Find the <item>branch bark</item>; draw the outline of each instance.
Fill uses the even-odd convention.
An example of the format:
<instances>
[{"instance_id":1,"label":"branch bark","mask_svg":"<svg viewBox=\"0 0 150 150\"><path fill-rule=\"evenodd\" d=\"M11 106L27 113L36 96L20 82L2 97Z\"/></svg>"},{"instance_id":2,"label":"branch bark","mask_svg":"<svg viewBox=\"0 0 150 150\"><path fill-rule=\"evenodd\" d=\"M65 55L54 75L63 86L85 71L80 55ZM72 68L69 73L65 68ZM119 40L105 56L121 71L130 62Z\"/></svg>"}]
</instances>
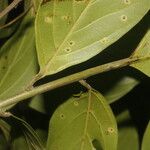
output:
<instances>
[{"instance_id":1,"label":"branch bark","mask_svg":"<svg viewBox=\"0 0 150 150\"><path fill-rule=\"evenodd\" d=\"M106 72L111 70L115 70L115 69L127 66L136 61L142 60L143 59L147 59L147 56L146 58L144 57L140 58L136 57L132 58L128 57L130 58L127 58L112 62L105 64L92 68L76 73L75 74L64 77L50 82L33 88L28 91L25 91L13 97L9 98L5 100L0 100L0 109L3 110L8 109L6 108L17 103L21 101L26 100L31 97L35 96L35 95L43 93L48 91L51 90L67 85L81 80L86 79L89 77L97 74Z\"/></svg>"},{"instance_id":2,"label":"branch bark","mask_svg":"<svg viewBox=\"0 0 150 150\"><path fill-rule=\"evenodd\" d=\"M3 17L13 9L23 0L15 0L1 12L0 13L0 19Z\"/></svg>"}]
</instances>

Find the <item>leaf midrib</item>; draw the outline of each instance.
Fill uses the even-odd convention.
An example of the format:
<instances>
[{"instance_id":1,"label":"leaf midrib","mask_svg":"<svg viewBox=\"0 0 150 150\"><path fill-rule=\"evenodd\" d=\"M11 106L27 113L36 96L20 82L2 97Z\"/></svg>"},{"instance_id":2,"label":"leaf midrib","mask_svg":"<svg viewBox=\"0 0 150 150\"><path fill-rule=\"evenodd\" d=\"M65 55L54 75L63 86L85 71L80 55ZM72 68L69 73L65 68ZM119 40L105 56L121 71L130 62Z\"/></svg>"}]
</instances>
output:
<instances>
[{"instance_id":1,"label":"leaf midrib","mask_svg":"<svg viewBox=\"0 0 150 150\"><path fill-rule=\"evenodd\" d=\"M85 11L88 9L91 3L91 1L89 1L89 2L80 15L70 30L63 41L56 50L56 52L47 62L47 63L43 69L44 69L43 73L44 71L44 77L46 75L47 71L48 71L51 64L53 60L58 53L61 49L60 49L63 44L65 43L68 38L72 33L77 24ZM123 10L126 9L130 8L128 7L133 7L133 5L135 5L140 2L135 2L135 3L131 5L124 8ZM118 12L122 10L121 8L120 10L116 11ZM110 13L107 15L113 14L114 13ZM108 15L104 16L102 18L107 16ZM53 11L55 9L54 7ZM116 13L115 11L114 14ZM99 20L98 18L97 20ZM75 32L77 32L76 30ZM55 4L55 1L54 2Z\"/></svg>"},{"instance_id":2,"label":"leaf midrib","mask_svg":"<svg viewBox=\"0 0 150 150\"><path fill-rule=\"evenodd\" d=\"M113 124L114 120L114 116L111 114L110 113L105 105L106 104L102 101L100 101L100 97L96 94L98 93L94 93L93 91L93 93L97 98L100 102L100 104L101 102L103 106L108 115L110 119L112 124Z\"/></svg>"},{"instance_id":3,"label":"leaf midrib","mask_svg":"<svg viewBox=\"0 0 150 150\"><path fill-rule=\"evenodd\" d=\"M96 96L94 97L97 97L97 100L100 101L101 105L102 104L105 111L108 116L110 121L111 121L111 125L110 128L111 126L114 130L114 132L118 132L116 130L117 127L115 126L117 125L113 123L115 119L113 115L111 114L107 108L107 107L104 102L103 100L100 100L102 96L100 98L96 92L94 92L92 93ZM107 147L105 141L104 143L105 149ZM112 125L114 124L114 126ZM106 101L106 103L107 103L107 102ZM103 130L102 129L102 131L103 131Z\"/></svg>"},{"instance_id":4,"label":"leaf midrib","mask_svg":"<svg viewBox=\"0 0 150 150\"><path fill-rule=\"evenodd\" d=\"M85 141L87 133L88 127L89 117L92 103L91 105L91 102L92 92L93 91L89 90L88 95L88 100L87 111L85 123L84 131L83 135L83 139L81 143L81 148L79 149L84 150Z\"/></svg>"},{"instance_id":5,"label":"leaf midrib","mask_svg":"<svg viewBox=\"0 0 150 150\"><path fill-rule=\"evenodd\" d=\"M56 51L55 55L53 55L53 56L48 62L45 66L45 71L47 71L48 70L53 59L58 53L60 49L60 48L68 38L76 26L77 23L83 14L88 8L90 3L90 0L87 5L81 13L80 15L74 24L71 28L67 35L66 36L63 41L59 46ZM55 3L56 0L54 0L54 4ZM54 5L54 6L55 6L56 5ZM54 9L55 9L55 8L54 7Z\"/></svg>"}]
</instances>

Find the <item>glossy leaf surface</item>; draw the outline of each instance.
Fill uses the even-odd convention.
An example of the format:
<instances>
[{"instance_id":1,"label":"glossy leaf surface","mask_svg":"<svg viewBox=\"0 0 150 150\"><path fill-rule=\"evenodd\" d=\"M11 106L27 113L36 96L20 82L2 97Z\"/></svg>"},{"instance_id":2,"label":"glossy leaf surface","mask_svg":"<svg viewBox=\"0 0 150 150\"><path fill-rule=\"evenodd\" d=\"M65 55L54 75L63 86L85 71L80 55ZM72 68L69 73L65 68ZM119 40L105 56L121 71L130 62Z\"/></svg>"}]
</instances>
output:
<instances>
[{"instance_id":1,"label":"glossy leaf surface","mask_svg":"<svg viewBox=\"0 0 150 150\"><path fill-rule=\"evenodd\" d=\"M139 22L142 17L146 14L149 9L149 0L124 0L120 1L116 0L107 0L103 1L99 0L80 1L74 0L65 0L63 1L55 0L50 2L49 2L42 5L39 10L36 17L36 41L38 57L39 62L42 74L44 76L56 73L69 67L78 64L87 60L91 58L99 53L107 47L116 41L132 28L136 24Z\"/></svg>"},{"instance_id":2,"label":"glossy leaf surface","mask_svg":"<svg viewBox=\"0 0 150 150\"><path fill-rule=\"evenodd\" d=\"M97 92L93 91L89 91L88 93L84 93L79 97L75 97L71 98L65 103L58 108L54 114L50 122L49 129L49 135L47 145L47 150L53 149L66 150L91 150L96 149L101 147L102 149L107 150L116 150L117 144L117 129L115 119L111 110L107 102L101 94Z\"/></svg>"}]
</instances>

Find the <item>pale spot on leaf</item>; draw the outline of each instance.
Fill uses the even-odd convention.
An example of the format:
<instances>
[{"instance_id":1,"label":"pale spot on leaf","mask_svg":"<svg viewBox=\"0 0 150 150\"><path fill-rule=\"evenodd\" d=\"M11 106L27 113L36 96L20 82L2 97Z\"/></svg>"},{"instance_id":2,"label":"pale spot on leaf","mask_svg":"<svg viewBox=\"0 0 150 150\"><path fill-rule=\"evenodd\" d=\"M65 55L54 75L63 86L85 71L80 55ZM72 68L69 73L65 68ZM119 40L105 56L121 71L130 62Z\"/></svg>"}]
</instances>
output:
<instances>
[{"instance_id":1,"label":"pale spot on leaf","mask_svg":"<svg viewBox=\"0 0 150 150\"><path fill-rule=\"evenodd\" d=\"M48 23L52 23L53 20L52 17L46 16L45 18L45 22Z\"/></svg>"},{"instance_id":2,"label":"pale spot on leaf","mask_svg":"<svg viewBox=\"0 0 150 150\"><path fill-rule=\"evenodd\" d=\"M62 21L63 20L67 20L67 16L61 16Z\"/></svg>"},{"instance_id":3,"label":"pale spot on leaf","mask_svg":"<svg viewBox=\"0 0 150 150\"><path fill-rule=\"evenodd\" d=\"M108 41L108 37L105 37L99 41L103 44L104 44L108 43L109 39Z\"/></svg>"},{"instance_id":4,"label":"pale spot on leaf","mask_svg":"<svg viewBox=\"0 0 150 150\"><path fill-rule=\"evenodd\" d=\"M76 43L74 41L70 41L69 44L71 46L72 46Z\"/></svg>"},{"instance_id":5,"label":"pale spot on leaf","mask_svg":"<svg viewBox=\"0 0 150 150\"><path fill-rule=\"evenodd\" d=\"M65 115L64 114L60 114L60 118L63 119L65 119Z\"/></svg>"},{"instance_id":6,"label":"pale spot on leaf","mask_svg":"<svg viewBox=\"0 0 150 150\"><path fill-rule=\"evenodd\" d=\"M108 127L107 132L109 134L111 134L115 132L114 128L110 127Z\"/></svg>"},{"instance_id":7,"label":"pale spot on leaf","mask_svg":"<svg viewBox=\"0 0 150 150\"><path fill-rule=\"evenodd\" d=\"M71 18L67 15L65 15L60 17L62 18L60 19L65 20L69 20Z\"/></svg>"},{"instance_id":8,"label":"pale spot on leaf","mask_svg":"<svg viewBox=\"0 0 150 150\"><path fill-rule=\"evenodd\" d=\"M61 16L61 18L64 22L65 20L67 24L70 25L72 23L72 19L71 16L67 15L63 15L65 16Z\"/></svg>"},{"instance_id":9,"label":"pale spot on leaf","mask_svg":"<svg viewBox=\"0 0 150 150\"><path fill-rule=\"evenodd\" d=\"M69 47L68 46L65 50L65 52L69 53L70 51L71 53L71 48Z\"/></svg>"},{"instance_id":10,"label":"pale spot on leaf","mask_svg":"<svg viewBox=\"0 0 150 150\"><path fill-rule=\"evenodd\" d=\"M130 3L131 5L131 1L129 0L124 0L124 3L129 5Z\"/></svg>"},{"instance_id":11,"label":"pale spot on leaf","mask_svg":"<svg viewBox=\"0 0 150 150\"><path fill-rule=\"evenodd\" d=\"M127 18L128 19L126 15L122 15L121 17L121 21L125 22L126 20L127 22Z\"/></svg>"},{"instance_id":12,"label":"pale spot on leaf","mask_svg":"<svg viewBox=\"0 0 150 150\"><path fill-rule=\"evenodd\" d=\"M75 101L74 102L74 106L78 106L79 104L79 102Z\"/></svg>"}]
</instances>

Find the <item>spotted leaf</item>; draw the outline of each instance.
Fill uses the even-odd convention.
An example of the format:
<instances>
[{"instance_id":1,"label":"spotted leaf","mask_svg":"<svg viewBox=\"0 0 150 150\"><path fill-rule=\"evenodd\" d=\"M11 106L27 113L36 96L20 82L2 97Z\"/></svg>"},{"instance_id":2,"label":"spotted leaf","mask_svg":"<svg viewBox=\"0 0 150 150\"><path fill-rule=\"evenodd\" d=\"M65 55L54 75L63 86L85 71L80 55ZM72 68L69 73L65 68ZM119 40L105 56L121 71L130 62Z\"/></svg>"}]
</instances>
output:
<instances>
[{"instance_id":1,"label":"spotted leaf","mask_svg":"<svg viewBox=\"0 0 150 150\"><path fill-rule=\"evenodd\" d=\"M90 92L80 95L80 97L75 97L71 98L65 103L58 108L55 112L50 122L49 129L49 133L47 145L47 150L51 149L68 150L92 150L101 148L107 150L116 150L117 142L117 129L115 119L111 110L111 109L104 98L100 93L93 91L88 91Z\"/></svg>"},{"instance_id":2,"label":"spotted leaf","mask_svg":"<svg viewBox=\"0 0 150 150\"><path fill-rule=\"evenodd\" d=\"M41 72L42 76L53 74L63 70L71 66L78 64L87 60L91 58L99 53L107 47L116 41L132 28L136 24L139 22L142 17L146 14L149 9L149 0L104 0L106 1L98 0L62 0L64 1L57 0L53 0L53 1L43 4L38 11L36 18L36 28L35 26L36 34L36 41L38 57Z\"/></svg>"}]
</instances>

